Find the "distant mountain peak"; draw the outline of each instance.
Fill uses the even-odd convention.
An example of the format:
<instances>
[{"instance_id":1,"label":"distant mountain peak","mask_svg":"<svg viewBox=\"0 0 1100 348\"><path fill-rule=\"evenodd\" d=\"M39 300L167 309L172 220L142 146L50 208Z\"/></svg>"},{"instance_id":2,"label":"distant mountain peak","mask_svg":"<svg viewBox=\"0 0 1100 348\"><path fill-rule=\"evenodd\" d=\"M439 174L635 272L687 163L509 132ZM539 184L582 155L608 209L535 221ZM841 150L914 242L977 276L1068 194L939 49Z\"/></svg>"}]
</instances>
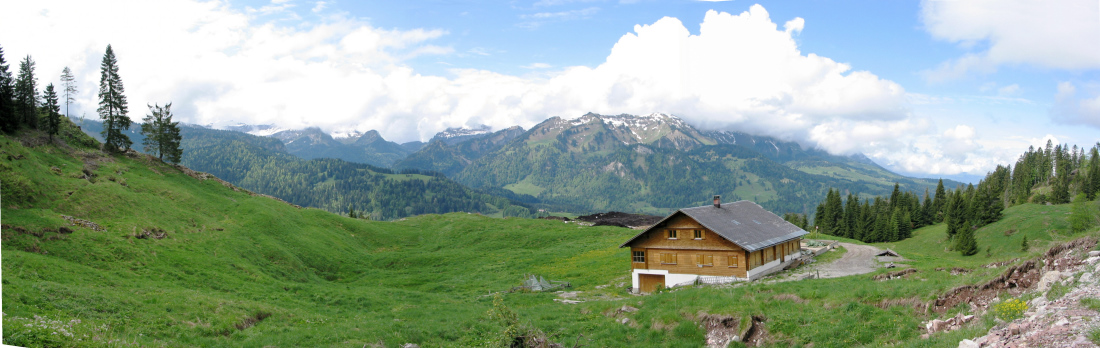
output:
<instances>
[{"instance_id":1,"label":"distant mountain peak","mask_svg":"<svg viewBox=\"0 0 1100 348\"><path fill-rule=\"evenodd\" d=\"M239 123L236 125L224 127L227 130L236 131L258 136L269 136L287 130L272 124L252 125L243 123ZM206 128L213 128L210 126L206 126Z\"/></svg>"},{"instance_id":2,"label":"distant mountain peak","mask_svg":"<svg viewBox=\"0 0 1100 348\"><path fill-rule=\"evenodd\" d=\"M441 132L437 133L435 137L445 139L466 136L487 134L492 132L491 126L486 125L480 125L472 127L456 127L448 128Z\"/></svg>"}]
</instances>

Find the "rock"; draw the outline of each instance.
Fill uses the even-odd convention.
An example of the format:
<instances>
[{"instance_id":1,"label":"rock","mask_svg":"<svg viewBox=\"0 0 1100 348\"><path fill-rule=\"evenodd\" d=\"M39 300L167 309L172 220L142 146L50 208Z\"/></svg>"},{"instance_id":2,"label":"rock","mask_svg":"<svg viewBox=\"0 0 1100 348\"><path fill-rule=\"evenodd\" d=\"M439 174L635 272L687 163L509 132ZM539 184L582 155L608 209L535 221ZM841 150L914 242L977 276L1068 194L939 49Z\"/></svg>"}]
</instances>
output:
<instances>
[{"instance_id":1,"label":"rock","mask_svg":"<svg viewBox=\"0 0 1100 348\"><path fill-rule=\"evenodd\" d=\"M1040 296L1030 301L1031 303L1031 308L1035 308L1036 309L1045 305L1046 305L1047 301L1045 297L1041 296Z\"/></svg>"},{"instance_id":2,"label":"rock","mask_svg":"<svg viewBox=\"0 0 1100 348\"><path fill-rule=\"evenodd\" d=\"M412 343L407 343L403 345L402 344L402 348L420 348L419 345Z\"/></svg>"},{"instance_id":3,"label":"rock","mask_svg":"<svg viewBox=\"0 0 1100 348\"><path fill-rule=\"evenodd\" d=\"M1085 262L1090 265L1096 264L1099 260L1100 262L1100 257L1093 256L1086 259Z\"/></svg>"},{"instance_id":4,"label":"rock","mask_svg":"<svg viewBox=\"0 0 1100 348\"><path fill-rule=\"evenodd\" d=\"M619 320L620 323L625 325L625 324L629 323L630 319L628 318L623 318Z\"/></svg>"},{"instance_id":5,"label":"rock","mask_svg":"<svg viewBox=\"0 0 1100 348\"><path fill-rule=\"evenodd\" d=\"M619 311L633 313L638 311L639 309L628 305L625 305L619 309L621 310Z\"/></svg>"},{"instance_id":6,"label":"rock","mask_svg":"<svg viewBox=\"0 0 1100 348\"><path fill-rule=\"evenodd\" d=\"M1054 323L1054 326L1064 326L1069 324L1070 322L1068 319L1064 318L1061 319Z\"/></svg>"},{"instance_id":7,"label":"rock","mask_svg":"<svg viewBox=\"0 0 1100 348\"><path fill-rule=\"evenodd\" d=\"M1089 251L1088 254L1089 257L1100 257L1100 250L1092 250L1094 251Z\"/></svg>"},{"instance_id":8,"label":"rock","mask_svg":"<svg viewBox=\"0 0 1100 348\"><path fill-rule=\"evenodd\" d=\"M1050 289L1051 285L1056 281L1060 280L1061 276L1061 272L1057 271L1049 271L1041 277L1037 289L1040 292L1045 292Z\"/></svg>"},{"instance_id":9,"label":"rock","mask_svg":"<svg viewBox=\"0 0 1100 348\"><path fill-rule=\"evenodd\" d=\"M1083 274L1082 274L1079 280L1080 282L1085 283L1091 283L1092 281L1092 273L1087 273L1087 272Z\"/></svg>"},{"instance_id":10,"label":"rock","mask_svg":"<svg viewBox=\"0 0 1100 348\"><path fill-rule=\"evenodd\" d=\"M958 347L961 348L979 348L980 346L974 341L967 339L963 339L965 340L960 341Z\"/></svg>"},{"instance_id":11,"label":"rock","mask_svg":"<svg viewBox=\"0 0 1100 348\"><path fill-rule=\"evenodd\" d=\"M596 286L595 289L604 289L608 287L610 285L598 285L600 286Z\"/></svg>"},{"instance_id":12,"label":"rock","mask_svg":"<svg viewBox=\"0 0 1100 348\"><path fill-rule=\"evenodd\" d=\"M930 328L928 329L929 333L933 333L942 331L950 325L945 321L936 319L931 321L928 326Z\"/></svg>"},{"instance_id":13,"label":"rock","mask_svg":"<svg viewBox=\"0 0 1100 348\"><path fill-rule=\"evenodd\" d=\"M970 321L974 319L976 317L973 315L967 315L962 317L962 323L965 323Z\"/></svg>"},{"instance_id":14,"label":"rock","mask_svg":"<svg viewBox=\"0 0 1100 348\"><path fill-rule=\"evenodd\" d=\"M1009 334L1012 335L1019 335L1021 331L1020 325L1015 323L1012 323L1007 329Z\"/></svg>"}]
</instances>

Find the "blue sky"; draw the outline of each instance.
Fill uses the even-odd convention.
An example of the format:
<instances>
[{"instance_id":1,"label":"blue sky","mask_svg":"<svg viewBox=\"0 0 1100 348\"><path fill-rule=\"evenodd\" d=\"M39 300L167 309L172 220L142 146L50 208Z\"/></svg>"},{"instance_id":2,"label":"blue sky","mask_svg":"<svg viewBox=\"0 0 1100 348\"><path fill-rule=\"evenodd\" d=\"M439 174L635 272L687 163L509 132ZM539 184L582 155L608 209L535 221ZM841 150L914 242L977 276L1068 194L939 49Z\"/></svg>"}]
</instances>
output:
<instances>
[{"instance_id":1,"label":"blue sky","mask_svg":"<svg viewBox=\"0 0 1100 348\"><path fill-rule=\"evenodd\" d=\"M199 124L268 123L287 128L314 126L333 132L377 130L394 141L425 140L443 128L484 124L497 128L533 125L550 116L577 117L588 111L603 113L673 113L700 127L737 130L779 137L840 154L863 153L892 170L917 176L971 178L1013 161L1025 148L1048 141L1085 145L1100 142L1100 3L1094 0L1046 1L659 1L543 0L519 1L331 1L297 0L208 2L191 0L79 2L45 0L19 3L0 15L0 43L9 62L30 53L37 62L42 86L69 65L85 83L76 108L93 116L98 61L106 44L113 43L132 104L173 102L178 118ZM24 34L26 27L43 28Z\"/></svg>"}]
</instances>

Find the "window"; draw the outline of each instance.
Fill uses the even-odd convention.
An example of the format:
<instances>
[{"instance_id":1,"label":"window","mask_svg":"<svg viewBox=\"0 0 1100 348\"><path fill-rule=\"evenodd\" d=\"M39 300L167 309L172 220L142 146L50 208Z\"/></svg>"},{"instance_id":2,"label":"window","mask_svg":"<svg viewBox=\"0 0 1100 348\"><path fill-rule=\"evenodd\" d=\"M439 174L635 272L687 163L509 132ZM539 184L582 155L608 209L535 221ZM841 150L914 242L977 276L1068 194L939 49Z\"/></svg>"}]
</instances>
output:
<instances>
[{"instance_id":1,"label":"window","mask_svg":"<svg viewBox=\"0 0 1100 348\"><path fill-rule=\"evenodd\" d=\"M738 267L738 256L736 255L728 255L728 267L732 267L734 268Z\"/></svg>"},{"instance_id":2,"label":"window","mask_svg":"<svg viewBox=\"0 0 1100 348\"><path fill-rule=\"evenodd\" d=\"M695 257L697 265L702 266L713 266L713 255L696 255Z\"/></svg>"},{"instance_id":3,"label":"window","mask_svg":"<svg viewBox=\"0 0 1100 348\"><path fill-rule=\"evenodd\" d=\"M644 263L645 261L645 252L643 251L634 251L632 252L633 256L633 262L638 263Z\"/></svg>"},{"instance_id":4,"label":"window","mask_svg":"<svg viewBox=\"0 0 1100 348\"><path fill-rule=\"evenodd\" d=\"M662 253L661 256L661 263L664 264L677 264L677 255L674 253Z\"/></svg>"},{"instance_id":5,"label":"window","mask_svg":"<svg viewBox=\"0 0 1100 348\"><path fill-rule=\"evenodd\" d=\"M693 233L693 238L696 239L703 239L703 231L701 230L694 230Z\"/></svg>"},{"instance_id":6,"label":"window","mask_svg":"<svg viewBox=\"0 0 1100 348\"><path fill-rule=\"evenodd\" d=\"M668 230L668 238L671 239L677 239L678 231L676 230L670 230L672 229Z\"/></svg>"}]
</instances>

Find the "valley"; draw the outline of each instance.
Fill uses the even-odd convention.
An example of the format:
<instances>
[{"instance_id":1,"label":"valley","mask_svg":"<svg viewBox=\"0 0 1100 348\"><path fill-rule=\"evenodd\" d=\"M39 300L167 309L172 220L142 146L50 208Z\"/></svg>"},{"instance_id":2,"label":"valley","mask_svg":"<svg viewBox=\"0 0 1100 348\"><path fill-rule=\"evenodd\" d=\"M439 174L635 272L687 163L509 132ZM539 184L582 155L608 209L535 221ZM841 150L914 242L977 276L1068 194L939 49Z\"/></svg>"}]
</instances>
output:
<instances>
[{"instance_id":1,"label":"valley","mask_svg":"<svg viewBox=\"0 0 1100 348\"><path fill-rule=\"evenodd\" d=\"M51 145L36 131L0 137L0 171L24 186L5 186L3 202L4 341L12 344L80 346L400 346L410 342L423 346L503 346L519 337L564 345L697 347L707 340L706 323L715 318L730 318L745 325L760 316L767 333L762 342L772 345L859 346L863 345L944 346L979 336L998 323L989 315L961 329L921 338L924 322L961 313L982 313L956 306L943 313L920 306L959 286L984 283L1012 266L1043 254L1049 247L1085 236L1097 237L1097 229L1071 233L1071 205L1022 204L1007 208L1002 219L974 231L984 253L968 257L948 250L944 223L918 229L906 241L869 244L897 251L917 273L882 283L871 278L891 271L882 269L868 275L774 283L764 281L726 286L686 287L647 296L629 296L628 252L616 247L637 231L615 227L592 227L552 220L489 217L464 213L420 215L390 222L348 218L317 209L297 207L139 154L107 156L71 127L64 145ZM557 293L508 293L527 273L572 283L576 304L559 304ZM58 336L23 324L39 321L46 327L74 334ZM101 229L71 224L65 215L88 221ZM1027 252L1019 248L1025 236L1032 247Z\"/></svg>"}]
</instances>

